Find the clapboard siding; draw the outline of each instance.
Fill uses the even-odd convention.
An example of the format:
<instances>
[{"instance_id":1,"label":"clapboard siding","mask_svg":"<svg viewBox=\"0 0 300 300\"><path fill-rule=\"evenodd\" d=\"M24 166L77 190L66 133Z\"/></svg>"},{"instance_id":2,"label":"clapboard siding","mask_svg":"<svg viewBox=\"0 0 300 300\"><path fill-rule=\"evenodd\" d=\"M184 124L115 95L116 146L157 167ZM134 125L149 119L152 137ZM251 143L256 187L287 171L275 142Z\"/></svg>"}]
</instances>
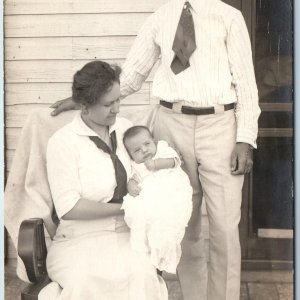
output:
<instances>
[{"instance_id":1,"label":"clapboard siding","mask_svg":"<svg viewBox=\"0 0 300 300\"><path fill-rule=\"evenodd\" d=\"M59 37L51 38L53 37L35 38L6 38L5 55L5 60L58 60L77 59L81 60L104 59L124 59L126 56L136 36L111 36L107 37Z\"/></svg>"},{"instance_id":2,"label":"clapboard siding","mask_svg":"<svg viewBox=\"0 0 300 300\"><path fill-rule=\"evenodd\" d=\"M145 20L150 14L148 13L115 13L113 14L72 14L50 15L20 15L6 16L4 19L6 37L62 37L85 36L94 36L92 37L102 36L136 35L139 29Z\"/></svg>"},{"instance_id":3,"label":"clapboard siding","mask_svg":"<svg viewBox=\"0 0 300 300\"><path fill-rule=\"evenodd\" d=\"M102 13L125 12L153 12L160 6L167 2L169 0L64 0L66 1L58 0L51 0L53 1L45 0L5 0L5 15L32 14L71 14L94 13Z\"/></svg>"},{"instance_id":4,"label":"clapboard siding","mask_svg":"<svg viewBox=\"0 0 300 300\"><path fill-rule=\"evenodd\" d=\"M66 98L71 96L71 83L5 83L6 105L8 106L22 104L36 104L40 103L45 104L50 104L57 100ZM144 83L140 91L139 91L133 95L129 96L122 100L122 104L149 104L150 98L149 93L150 87L150 83Z\"/></svg>"},{"instance_id":5,"label":"clapboard siding","mask_svg":"<svg viewBox=\"0 0 300 300\"><path fill-rule=\"evenodd\" d=\"M4 2L5 14L4 20L5 28L5 124L7 129L5 135L7 147L6 157L7 157L6 171L9 171L20 132L26 118L31 111L40 107L44 107L56 101L71 96L71 85L73 74L87 62L96 59L101 59L111 63L122 64L134 40L136 33L146 18L167 0L150 1L134 0L123 1L119 0L57 1L31 1L17 0ZM151 81L153 77L152 72L139 92L123 100L123 105L146 105L157 101L150 96Z\"/></svg>"},{"instance_id":6,"label":"clapboard siding","mask_svg":"<svg viewBox=\"0 0 300 300\"><path fill-rule=\"evenodd\" d=\"M14 154L14 150L6 150L6 168L9 173L9 169L10 170L12 163Z\"/></svg>"},{"instance_id":7,"label":"clapboard siding","mask_svg":"<svg viewBox=\"0 0 300 300\"><path fill-rule=\"evenodd\" d=\"M61 83L59 82L67 83L72 82L72 79L75 72L81 68L91 60L78 60L75 59L71 60L45 60L23 61L5 61L5 83L32 83L36 82L43 83ZM104 59L106 62L122 66L124 60L114 60ZM155 69L153 69L146 81L152 81Z\"/></svg>"},{"instance_id":8,"label":"clapboard siding","mask_svg":"<svg viewBox=\"0 0 300 300\"><path fill-rule=\"evenodd\" d=\"M21 128L19 127L17 128L6 128L7 137L6 142L6 149L9 150L15 150L17 146L18 140L21 133Z\"/></svg>"}]
</instances>

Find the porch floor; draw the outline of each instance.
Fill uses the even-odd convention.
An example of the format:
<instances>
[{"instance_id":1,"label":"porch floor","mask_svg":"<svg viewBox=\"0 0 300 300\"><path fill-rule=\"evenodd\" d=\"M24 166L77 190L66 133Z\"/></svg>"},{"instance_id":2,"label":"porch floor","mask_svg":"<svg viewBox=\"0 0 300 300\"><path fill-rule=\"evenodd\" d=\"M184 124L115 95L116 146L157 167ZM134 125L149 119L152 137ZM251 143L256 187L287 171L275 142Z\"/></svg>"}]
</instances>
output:
<instances>
[{"instance_id":1,"label":"porch floor","mask_svg":"<svg viewBox=\"0 0 300 300\"><path fill-rule=\"evenodd\" d=\"M244 271L242 274L241 295L240 300L293 300L293 271ZM9 259L5 266L5 300L20 300L20 292L27 284L18 279L15 273L15 259ZM167 283L169 292L169 300L183 300L178 280L167 279Z\"/></svg>"}]
</instances>

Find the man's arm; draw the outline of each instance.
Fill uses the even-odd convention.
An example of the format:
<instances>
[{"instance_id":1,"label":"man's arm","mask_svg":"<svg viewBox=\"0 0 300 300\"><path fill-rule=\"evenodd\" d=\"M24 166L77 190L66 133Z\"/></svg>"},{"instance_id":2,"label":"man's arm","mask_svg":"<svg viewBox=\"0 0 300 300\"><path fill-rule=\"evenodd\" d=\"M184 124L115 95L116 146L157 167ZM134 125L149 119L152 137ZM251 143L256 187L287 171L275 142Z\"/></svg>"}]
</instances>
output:
<instances>
[{"instance_id":1,"label":"man's arm","mask_svg":"<svg viewBox=\"0 0 300 300\"><path fill-rule=\"evenodd\" d=\"M258 118L260 114L260 109L258 105L258 95L252 58L251 44L247 28L243 17L241 13L238 11L232 21L228 35L227 41L228 57L237 96L237 102L235 112L237 123L237 143L232 155L231 164L232 170L232 174L237 175L250 172L253 164L252 155L253 150L252 149L257 147L256 141L258 130Z\"/></svg>"},{"instance_id":2,"label":"man's arm","mask_svg":"<svg viewBox=\"0 0 300 300\"><path fill-rule=\"evenodd\" d=\"M248 31L243 16L238 10L232 21L228 35L227 42L228 58L235 88L237 96L237 102L235 111L237 122L237 142L247 143L256 148L256 141L258 129L258 118L260 114L260 109L258 103L258 94L252 57L251 44Z\"/></svg>"},{"instance_id":3,"label":"man's arm","mask_svg":"<svg viewBox=\"0 0 300 300\"><path fill-rule=\"evenodd\" d=\"M160 24L159 16L159 12L155 12L146 20L142 27L139 31L137 36L131 48L124 64L122 67L122 71L120 79L121 89L121 94L123 98L139 90L144 82L148 76L154 65L157 61L161 53L159 45L156 43L156 39Z\"/></svg>"},{"instance_id":4,"label":"man's arm","mask_svg":"<svg viewBox=\"0 0 300 300\"><path fill-rule=\"evenodd\" d=\"M80 109L80 106L76 103L73 101L72 97L67 98L62 100L60 100L51 105L50 108L54 108L54 109L51 113L52 116L55 116L64 111L72 110L76 109Z\"/></svg>"}]
</instances>

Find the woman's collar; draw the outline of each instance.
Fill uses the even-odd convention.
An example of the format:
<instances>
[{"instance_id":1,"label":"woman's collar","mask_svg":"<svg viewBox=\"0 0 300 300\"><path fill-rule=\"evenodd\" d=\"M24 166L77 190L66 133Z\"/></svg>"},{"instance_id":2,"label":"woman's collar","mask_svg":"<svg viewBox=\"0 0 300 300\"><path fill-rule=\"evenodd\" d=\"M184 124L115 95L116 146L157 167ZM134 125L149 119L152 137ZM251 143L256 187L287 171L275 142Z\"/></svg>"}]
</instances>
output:
<instances>
[{"instance_id":1,"label":"woman's collar","mask_svg":"<svg viewBox=\"0 0 300 300\"><path fill-rule=\"evenodd\" d=\"M82 119L81 116L81 111L78 111L75 116L72 122L71 123L72 130L77 134L83 136L98 136L96 132L94 131L89 127L88 127ZM111 126L109 126L109 134L111 134L116 128L116 123Z\"/></svg>"}]
</instances>

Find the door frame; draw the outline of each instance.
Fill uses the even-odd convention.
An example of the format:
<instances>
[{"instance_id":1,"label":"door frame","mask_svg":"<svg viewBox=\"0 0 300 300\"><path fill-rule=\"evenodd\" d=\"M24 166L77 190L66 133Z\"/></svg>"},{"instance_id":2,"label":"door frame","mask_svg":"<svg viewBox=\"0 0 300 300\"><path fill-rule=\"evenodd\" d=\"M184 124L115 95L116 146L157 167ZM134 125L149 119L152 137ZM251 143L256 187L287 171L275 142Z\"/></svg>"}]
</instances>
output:
<instances>
[{"instance_id":1,"label":"door frame","mask_svg":"<svg viewBox=\"0 0 300 300\"><path fill-rule=\"evenodd\" d=\"M292 239L262 238L258 237L256 232L253 232L253 203L252 186L253 182L251 173L245 176L242 198L243 198L241 209L241 219L239 227L240 231L240 237L242 253L242 269L253 270L287 269L289 270L293 268L293 256L294 242ZM255 35L256 13L256 0L240 0L241 10L245 19L246 24L248 28L252 44L253 61L255 58ZM274 111L279 109L280 105L269 103L265 104L261 103L260 106L262 111ZM261 128L259 131L259 136L269 136L269 132ZM293 103L281 106L284 109L292 110ZM282 132L278 131L278 136L284 136L292 134L291 132Z\"/></svg>"}]
</instances>

